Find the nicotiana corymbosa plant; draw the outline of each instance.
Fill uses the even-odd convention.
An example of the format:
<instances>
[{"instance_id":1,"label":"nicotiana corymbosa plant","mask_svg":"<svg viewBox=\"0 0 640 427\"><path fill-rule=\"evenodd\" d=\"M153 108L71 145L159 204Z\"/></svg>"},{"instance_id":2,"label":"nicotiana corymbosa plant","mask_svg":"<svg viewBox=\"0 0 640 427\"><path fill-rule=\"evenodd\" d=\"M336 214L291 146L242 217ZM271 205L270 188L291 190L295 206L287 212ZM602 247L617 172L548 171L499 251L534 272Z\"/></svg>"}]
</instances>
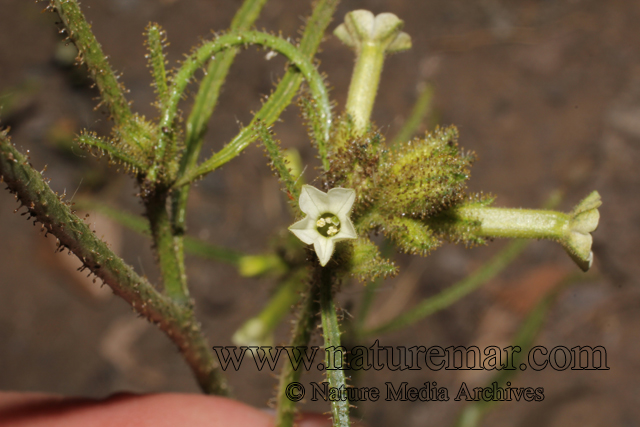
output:
<instances>
[{"instance_id":1,"label":"nicotiana corymbosa plant","mask_svg":"<svg viewBox=\"0 0 640 427\"><path fill-rule=\"evenodd\" d=\"M245 277L271 272L282 283L263 311L233 334L238 344L267 344L277 323L296 305L298 314L289 345L306 346L320 321L326 346L341 346L341 330L348 329L353 339L405 326L454 302L496 273L523 248L519 242L470 278L374 330L364 330L362 322L374 294L365 292L359 319L351 327L339 322L334 298L345 278L355 277L373 288L379 279L398 274L398 268L369 237L381 233L401 252L425 256L446 240L477 246L495 237L557 240L585 272L592 264L591 235L598 225L599 194L593 191L570 212L494 208L492 197L466 193L465 186L474 155L459 148L456 127L440 127L419 137L388 143L370 119L386 55L410 49L411 37L402 31L403 22L393 14L357 10L349 13L333 33L355 52L355 65L344 113L335 116L325 83L313 59L337 5L337 0L317 0L297 45L273 34L250 30L267 0L244 0L228 31L198 45L176 68L167 71L164 53L166 35L157 23L146 28L149 65L157 95L158 118L151 120L131 111L126 90L109 63L75 0L53 0L46 8L60 15L64 31L78 49L77 62L85 64L100 92L101 102L114 122L111 136L105 137L86 131L77 136L78 143L128 170L138 182L147 221L98 205L93 206L132 228L150 234L162 275L162 284L151 284L111 251L74 212L72 204L49 188L48 182L10 142L7 128L0 133L0 176L41 229L57 238L60 250L67 248L92 272L148 320L157 324L177 345L205 393L220 394L230 393L194 312L184 261L186 251L234 264ZM205 244L185 235L186 206L191 184L227 163L258 139L262 141L272 168L280 180L297 221L276 241L274 253L248 256ZM286 57L289 62L283 78L248 125L219 151L198 164L208 120L215 108L222 84L239 49L253 44ZM314 186L305 184L295 152L283 152L269 129L296 95L322 166ZM277 426L292 426L296 404L285 397L284 387L301 375L290 366L283 367L277 399ZM334 425L349 426L349 401L331 401ZM202 68L194 101L185 116L180 108L187 88ZM347 384L343 370L326 370L330 386L339 388ZM413 123L403 134L413 134ZM328 369L337 361L326 360Z\"/></svg>"}]
</instances>

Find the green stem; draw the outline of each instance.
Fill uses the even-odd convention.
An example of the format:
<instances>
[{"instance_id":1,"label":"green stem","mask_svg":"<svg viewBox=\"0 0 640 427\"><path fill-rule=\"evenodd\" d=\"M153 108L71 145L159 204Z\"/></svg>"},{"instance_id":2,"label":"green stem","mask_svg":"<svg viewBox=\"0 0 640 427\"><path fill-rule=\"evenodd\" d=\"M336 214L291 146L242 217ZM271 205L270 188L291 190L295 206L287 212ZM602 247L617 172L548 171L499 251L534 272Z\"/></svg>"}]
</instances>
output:
<instances>
[{"instance_id":1,"label":"green stem","mask_svg":"<svg viewBox=\"0 0 640 427\"><path fill-rule=\"evenodd\" d=\"M8 138L6 132L1 132L0 137L0 180L5 182L11 192L15 193L22 206L26 206L31 217L42 224L42 230L59 238L61 248L68 248L82 261L84 266L111 287L114 293L128 302L137 313L159 326L177 346L192 370L202 390L210 394L228 394L227 384L219 369L209 345L205 339L191 307L179 305L166 296L161 294L144 278L139 277L132 268L110 250L106 243L99 239L84 221L75 215L68 204L64 202L50 188L40 173L33 168L26 157L17 151Z\"/></svg>"},{"instance_id":2,"label":"green stem","mask_svg":"<svg viewBox=\"0 0 640 427\"><path fill-rule=\"evenodd\" d=\"M383 66L385 54L385 47L377 42L372 41L362 42L361 48L358 53L350 85L346 107L347 112L350 114L354 122L354 128L357 133L362 134L367 130L376 95Z\"/></svg>"},{"instance_id":3,"label":"green stem","mask_svg":"<svg viewBox=\"0 0 640 427\"><path fill-rule=\"evenodd\" d=\"M169 297L178 302L183 304L189 302L189 293L187 288L183 257L176 249L171 225L166 207L167 192L157 189L156 192L151 194L145 201L146 212L149 220L150 228L152 237L157 254L166 293Z\"/></svg>"},{"instance_id":4,"label":"green stem","mask_svg":"<svg viewBox=\"0 0 640 427\"><path fill-rule=\"evenodd\" d=\"M341 342L340 336L341 334L338 322L336 309L333 299L333 288L334 278L331 269L318 266L316 274L320 277L320 308L326 358L325 365L329 387L335 388L346 392L347 386L343 368L344 360L336 360L338 354L343 355L340 350ZM339 399L331 401L331 410L334 427L346 427L350 426L349 412L349 402L346 400ZM337 361L340 366L335 366ZM334 349L333 353L330 349Z\"/></svg>"},{"instance_id":5,"label":"green stem","mask_svg":"<svg viewBox=\"0 0 640 427\"><path fill-rule=\"evenodd\" d=\"M303 297L296 324L294 328L293 334L289 345L294 348L307 348L315 326L318 320L318 313L319 309L317 295L318 289L317 285L311 284L308 287ZM284 366L280 376L278 391L275 427L293 427L296 411L296 402L286 396L285 392L288 385L295 382L299 382L303 368L294 369L293 364L287 362Z\"/></svg>"}]
</instances>

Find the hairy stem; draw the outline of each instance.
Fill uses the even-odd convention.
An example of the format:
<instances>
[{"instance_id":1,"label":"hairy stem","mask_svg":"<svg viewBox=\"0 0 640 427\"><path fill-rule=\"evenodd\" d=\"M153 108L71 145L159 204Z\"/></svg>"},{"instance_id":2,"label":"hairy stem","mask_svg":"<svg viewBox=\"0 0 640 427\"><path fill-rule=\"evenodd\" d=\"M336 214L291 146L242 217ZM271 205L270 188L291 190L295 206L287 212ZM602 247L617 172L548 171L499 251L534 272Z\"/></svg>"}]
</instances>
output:
<instances>
[{"instance_id":1,"label":"hairy stem","mask_svg":"<svg viewBox=\"0 0 640 427\"><path fill-rule=\"evenodd\" d=\"M186 277L183 254L177 250L168 213L166 208L167 194L167 190L155 189L157 190L145 198L146 213L148 218L152 237L157 254L162 275L166 294L175 301L184 304L189 301L189 294L186 281Z\"/></svg>"},{"instance_id":2,"label":"hairy stem","mask_svg":"<svg viewBox=\"0 0 640 427\"><path fill-rule=\"evenodd\" d=\"M316 284L310 284L303 297L297 320L290 343L290 346L294 348L307 348L311 335L318 320L318 288ZM277 400L277 408L275 424L276 427L292 427L296 412L296 404L293 400L286 396L285 392L288 385L295 382L299 382L303 369L300 365L296 370L290 362L284 365L280 376Z\"/></svg>"},{"instance_id":3,"label":"hairy stem","mask_svg":"<svg viewBox=\"0 0 640 427\"><path fill-rule=\"evenodd\" d=\"M271 161L270 163L272 168L277 174L291 199L292 206L295 211L298 207L298 200L300 196L301 185L297 179L293 177L290 172L289 167L282 152L278 141L273 138L270 130L262 122L258 122L256 127L257 132L265 146L266 152Z\"/></svg>"},{"instance_id":4,"label":"hairy stem","mask_svg":"<svg viewBox=\"0 0 640 427\"><path fill-rule=\"evenodd\" d=\"M339 354L342 357L340 331L336 309L333 299L333 292L334 276L330 268L325 268L318 266L316 269L320 284L320 308L326 358L325 365L329 387L335 388L341 390L346 393L347 386L343 368L344 360L336 360ZM346 399L331 400L331 410L334 427L346 427L350 426L349 414L349 403Z\"/></svg>"},{"instance_id":5,"label":"hairy stem","mask_svg":"<svg viewBox=\"0 0 640 427\"><path fill-rule=\"evenodd\" d=\"M84 266L111 287L114 293L128 302L137 313L159 326L177 346L192 370L200 386L204 392L212 394L228 394L228 387L220 372L209 345L204 337L191 307L180 305L160 293L145 279L137 275L132 268L110 250L106 243L100 240L85 223L72 212L71 208L52 191L39 172L30 165L26 157L17 151L5 132L0 134L0 176L33 218L42 224L42 229L58 238L61 248L68 248L83 262Z\"/></svg>"},{"instance_id":6,"label":"hairy stem","mask_svg":"<svg viewBox=\"0 0 640 427\"><path fill-rule=\"evenodd\" d=\"M107 154L111 160L119 162L124 165L125 169L130 170L136 173L142 172L146 169L146 165L141 162L133 156L128 153L120 147L112 143L108 142L92 133L85 131L77 136L76 141L82 146L87 146L96 149L101 155Z\"/></svg>"}]
</instances>

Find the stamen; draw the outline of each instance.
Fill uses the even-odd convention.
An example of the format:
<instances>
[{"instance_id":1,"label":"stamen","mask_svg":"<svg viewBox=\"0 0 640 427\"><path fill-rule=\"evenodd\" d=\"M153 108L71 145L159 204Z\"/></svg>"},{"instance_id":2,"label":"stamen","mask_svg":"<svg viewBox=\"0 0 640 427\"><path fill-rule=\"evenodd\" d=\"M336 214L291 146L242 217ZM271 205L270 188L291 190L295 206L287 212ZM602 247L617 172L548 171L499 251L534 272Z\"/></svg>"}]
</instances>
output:
<instances>
[{"instance_id":1,"label":"stamen","mask_svg":"<svg viewBox=\"0 0 640 427\"><path fill-rule=\"evenodd\" d=\"M322 236L327 237L332 237L340 232L340 221L336 215L332 213L328 212L321 215L316 221L316 229Z\"/></svg>"}]
</instances>

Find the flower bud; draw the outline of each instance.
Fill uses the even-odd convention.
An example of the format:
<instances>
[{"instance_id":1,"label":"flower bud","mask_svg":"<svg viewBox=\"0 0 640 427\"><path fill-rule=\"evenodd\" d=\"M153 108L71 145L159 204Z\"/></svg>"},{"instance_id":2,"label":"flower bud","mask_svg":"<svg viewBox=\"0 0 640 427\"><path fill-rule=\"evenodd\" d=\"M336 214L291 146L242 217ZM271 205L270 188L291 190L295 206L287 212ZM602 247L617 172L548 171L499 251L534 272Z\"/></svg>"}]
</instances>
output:
<instances>
[{"instance_id":1,"label":"flower bud","mask_svg":"<svg viewBox=\"0 0 640 427\"><path fill-rule=\"evenodd\" d=\"M404 144L399 150L391 156L384 177L383 187L385 192L386 205L382 207L384 211L398 215L406 215L414 217L425 217L436 213L462 199L466 180L469 176L469 168L473 159L471 155L461 153L457 145L457 130L454 126L444 129L439 129L422 139L417 139Z\"/></svg>"}]
</instances>

